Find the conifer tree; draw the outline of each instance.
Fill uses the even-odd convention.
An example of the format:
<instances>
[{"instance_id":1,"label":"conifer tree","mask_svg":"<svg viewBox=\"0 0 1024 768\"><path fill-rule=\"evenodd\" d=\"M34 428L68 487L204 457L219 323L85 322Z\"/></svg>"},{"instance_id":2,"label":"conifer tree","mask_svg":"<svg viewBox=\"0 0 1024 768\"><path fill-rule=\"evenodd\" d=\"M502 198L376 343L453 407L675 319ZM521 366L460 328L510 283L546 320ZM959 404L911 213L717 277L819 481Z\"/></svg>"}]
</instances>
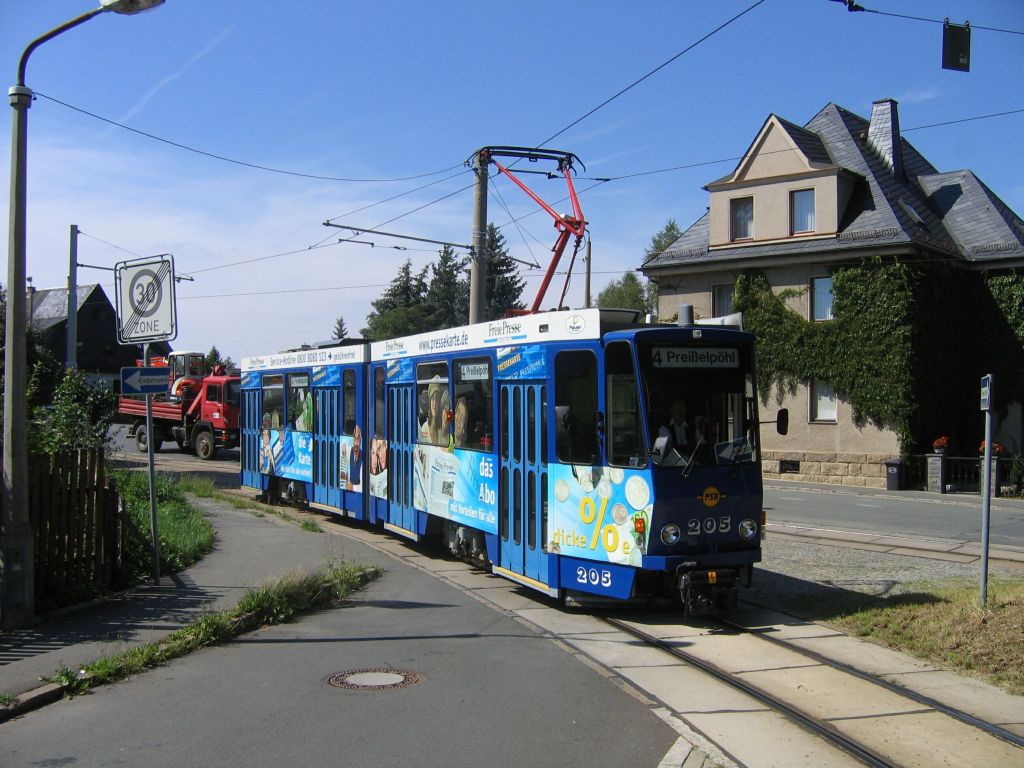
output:
<instances>
[{"instance_id":1,"label":"conifer tree","mask_svg":"<svg viewBox=\"0 0 1024 768\"><path fill-rule=\"evenodd\" d=\"M339 316L336 320L331 338L337 340L344 340L348 338L348 331L343 317Z\"/></svg>"},{"instance_id":2,"label":"conifer tree","mask_svg":"<svg viewBox=\"0 0 1024 768\"><path fill-rule=\"evenodd\" d=\"M368 340L375 341L418 333L426 330L429 313L429 306L426 300L428 267L424 267L420 272L414 274L410 258L400 268L397 275L381 297L372 302L373 309L366 317L367 327L361 330L362 336Z\"/></svg>"},{"instance_id":3,"label":"conifer tree","mask_svg":"<svg viewBox=\"0 0 1024 768\"><path fill-rule=\"evenodd\" d=\"M469 306L469 282L465 272L468 261L466 257L457 256L452 248L446 245L440 250L438 261L432 267L432 275L426 295L426 300L430 310L427 325L431 331L464 325L468 322Z\"/></svg>"},{"instance_id":4,"label":"conifer tree","mask_svg":"<svg viewBox=\"0 0 1024 768\"><path fill-rule=\"evenodd\" d=\"M491 320L503 317L508 309L524 309L521 297L526 282L519 276L517 263L510 257L504 237L500 230L493 223L488 225L484 257L487 263L486 296L485 318Z\"/></svg>"}]
</instances>

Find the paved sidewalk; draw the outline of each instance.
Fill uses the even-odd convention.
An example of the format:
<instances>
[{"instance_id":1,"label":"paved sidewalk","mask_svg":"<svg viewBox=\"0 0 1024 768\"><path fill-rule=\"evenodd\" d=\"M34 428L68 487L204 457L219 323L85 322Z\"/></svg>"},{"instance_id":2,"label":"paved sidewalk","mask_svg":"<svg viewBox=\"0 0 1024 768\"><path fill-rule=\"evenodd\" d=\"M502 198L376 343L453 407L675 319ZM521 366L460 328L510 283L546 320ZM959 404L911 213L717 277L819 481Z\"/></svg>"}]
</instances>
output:
<instances>
[{"instance_id":1,"label":"paved sidewalk","mask_svg":"<svg viewBox=\"0 0 1024 768\"><path fill-rule=\"evenodd\" d=\"M136 645L157 641L183 626L203 612L233 606L247 588L296 570L313 571L336 553L337 538L305 531L271 517L260 518L202 498L193 500L216 529L215 550L181 575L164 576L159 585L144 585L109 600L66 613L28 629L0 633L0 694L20 694L43 686L39 678L50 677L62 664L72 669Z\"/></svg>"}]
</instances>

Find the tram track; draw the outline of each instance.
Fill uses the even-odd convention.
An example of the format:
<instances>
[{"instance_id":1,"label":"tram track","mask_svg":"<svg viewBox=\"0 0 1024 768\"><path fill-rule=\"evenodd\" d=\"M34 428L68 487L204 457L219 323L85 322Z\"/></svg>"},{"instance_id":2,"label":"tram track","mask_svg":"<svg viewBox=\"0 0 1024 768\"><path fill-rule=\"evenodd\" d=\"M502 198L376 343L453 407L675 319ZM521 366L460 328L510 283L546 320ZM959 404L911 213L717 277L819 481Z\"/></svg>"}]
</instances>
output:
<instances>
[{"instance_id":1,"label":"tram track","mask_svg":"<svg viewBox=\"0 0 1024 768\"><path fill-rule=\"evenodd\" d=\"M1024 738L1006 729L961 710L943 703L934 698L913 690L812 650L768 634L769 630L761 628L752 628L725 618L714 617L713 621L721 626L734 631L752 635L769 642L776 646L795 652L838 671L854 676L967 724L987 734L1004 740L1017 747L1024 748Z\"/></svg>"},{"instance_id":2,"label":"tram track","mask_svg":"<svg viewBox=\"0 0 1024 768\"><path fill-rule=\"evenodd\" d=\"M948 717L979 733L1005 744L993 744L997 752L1024 747L1024 739L1006 729L929 697L791 642L767 635L771 628L752 628L728 619L708 619L709 633L697 636L704 639L714 634L716 649L703 652L699 642L693 642L693 627L680 626L678 634L664 624L645 625L644 621L593 614L595 618L746 695L865 765L872 766L898 766L921 763L906 756L914 753L916 739L927 744L929 731L915 727L927 719L931 729L940 733L961 727L934 718ZM728 637L719 628L741 640L765 641L790 656L784 664L774 668L770 662L758 670L729 670L730 652L721 648L723 638ZM823 714L821 704L795 695L800 688L813 689L819 700L823 693L820 688L827 676L842 676L829 697L842 701L851 678L874 687L879 691L879 701L852 704L849 709L857 713ZM747 657L764 658L769 655L747 649ZM773 673L789 676L791 680L782 683ZM764 683L756 683L747 678L761 675ZM696 652L683 649L682 645L694 645ZM858 725L873 721L875 728ZM909 718L914 724L900 722ZM688 632L691 639L681 640ZM824 678L821 669L829 671Z\"/></svg>"},{"instance_id":3,"label":"tram track","mask_svg":"<svg viewBox=\"0 0 1024 768\"><path fill-rule=\"evenodd\" d=\"M877 768L897 768L898 764L891 762L873 750L845 736L833 726L807 713L776 696L704 659L675 647L671 642L648 633L627 622L605 616L597 616L600 620L652 646L730 686L781 713L807 730L856 758L865 764Z\"/></svg>"}]
</instances>

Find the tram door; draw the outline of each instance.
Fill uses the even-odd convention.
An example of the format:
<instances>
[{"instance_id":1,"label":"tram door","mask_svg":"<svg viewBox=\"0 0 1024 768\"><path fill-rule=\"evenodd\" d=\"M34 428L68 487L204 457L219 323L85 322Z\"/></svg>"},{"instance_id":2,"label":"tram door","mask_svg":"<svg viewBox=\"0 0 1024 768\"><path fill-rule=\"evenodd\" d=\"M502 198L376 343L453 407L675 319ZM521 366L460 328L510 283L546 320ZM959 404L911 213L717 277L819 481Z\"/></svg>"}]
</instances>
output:
<instances>
[{"instance_id":1,"label":"tram door","mask_svg":"<svg viewBox=\"0 0 1024 768\"><path fill-rule=\"evenodd\" d=\"M242 390L241 458L242 475L241 485L262 490L259 469L259 450L261 419L261 389L257 388L246 388Z\"/></svg>"},{"instance_id":2,"label":"tram door","mask_svg":"<svg viewBox=\"0 0 1024 768\"><path fill-rule=\"evenodd\" d=\"M499 530L501 567L546 584L548 580L544 547L547 490L546 449L545 384L540 382L501 383L500 400Z\"/></svg>"},{"instance_id":3,"label":"tram door","mask_svg":"<svg viewBox=\"0 0 1024 768\"><path fill-rule=\"evenodd\" d=\"M389 386L387 394L389 419L388 424L388 496L390 503L388 508L387 523L416 535L416 511L413 505L413 458L416 441L416 405L415 384Z\"/></svg>"},{"instance_id":4,"label":"tram door","mask_svg":"<svg viewBox=\"0 0 1024 768\"><path fill-rule=\"evenodd\" d=\"M340 392L338 386L329 386L314 389L314 412L315 428L313 432L314 482L314 502L336 508L341 507L341 497L338 479L339 451L339 431L341 422L340 407Z\"/></svg>"}]
</instances>

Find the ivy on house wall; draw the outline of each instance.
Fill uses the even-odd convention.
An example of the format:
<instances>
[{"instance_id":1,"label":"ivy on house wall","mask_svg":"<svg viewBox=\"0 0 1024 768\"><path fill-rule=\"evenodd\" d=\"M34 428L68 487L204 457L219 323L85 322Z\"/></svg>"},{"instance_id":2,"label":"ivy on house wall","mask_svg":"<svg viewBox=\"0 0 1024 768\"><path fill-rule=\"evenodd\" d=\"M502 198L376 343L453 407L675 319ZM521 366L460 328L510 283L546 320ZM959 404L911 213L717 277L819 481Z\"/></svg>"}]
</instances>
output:
<instances>
[{"instance_id":1,"label":"ivy on house wall","mask_svg":"<svg viewBox=\"0 0 1024 768\"><path fill-rule=\"evenodd\" d=\"M850 401L856 426L870 424L897 434L903 454L927 450L935 437L946 433L963 453L975 449L980 440L977 396L979 376L992 371L998 383L997 406L1024 399L1024 279L1016 275L987 278L936 262L905 263L871 258L833 271L833 321L810 322L787 305L792 292L774 293L764 273L752 271L741 274L736 283L735 307L744 313L744 326L758 337L759 394L766 403L774 390L778 401L801 385L813 381L825 382Z\"/></svg>"},{"instance_id":2,"label":"ivy on house wall","mask_svg":"<svg viewBox=\"0 0 1024 768\"><path fill-rule=\"evenodd\" d=\"M757 336L760 397L766 403L773 389L779 401L786 394L795 394L798 385L814 380L828 384L850 400L855 425L870 424L895 431L903 444L909 436L909 426L914 407L908 396L911 390L909 313L912 302L912 277L906 265L875 262L870 265L842 268L833 273L833 321L813 322L802 317L785 303L792 293L774 294L767 278L761 272L747 272L738 277L733 305L744 314L744 326Z\"/></svg>"}]
</instances>

